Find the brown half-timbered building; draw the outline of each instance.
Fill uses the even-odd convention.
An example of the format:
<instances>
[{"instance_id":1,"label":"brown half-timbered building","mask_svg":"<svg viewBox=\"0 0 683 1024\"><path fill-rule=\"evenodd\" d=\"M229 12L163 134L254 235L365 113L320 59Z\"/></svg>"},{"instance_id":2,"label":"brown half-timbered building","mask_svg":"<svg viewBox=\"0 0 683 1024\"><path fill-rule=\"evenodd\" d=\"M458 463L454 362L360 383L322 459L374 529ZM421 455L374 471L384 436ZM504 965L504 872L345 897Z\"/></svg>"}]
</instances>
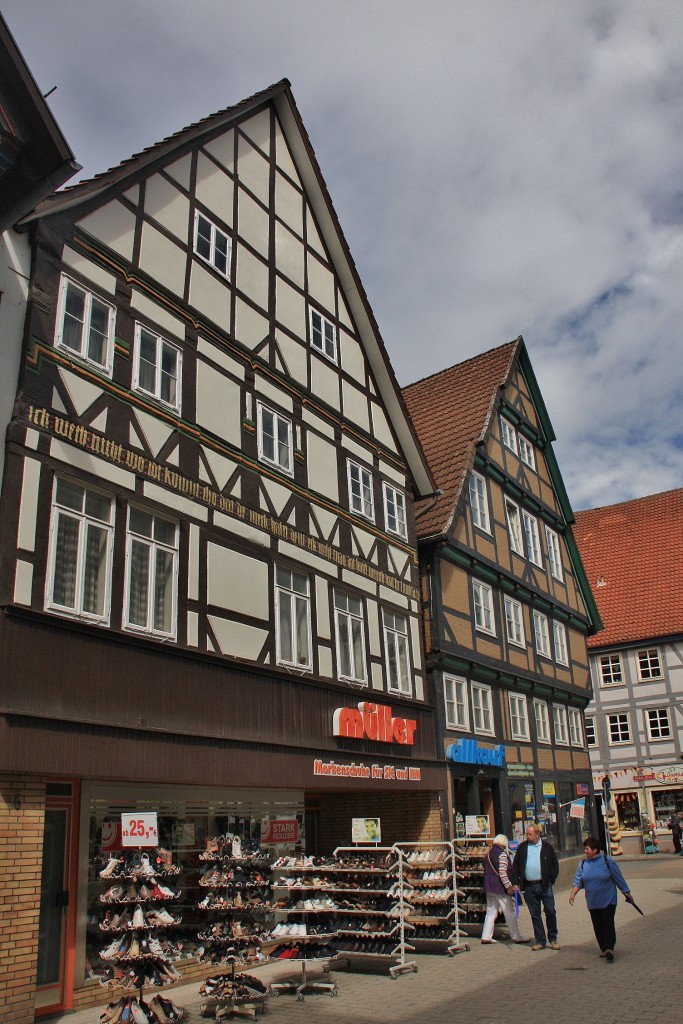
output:
<instances>
[{"instance_id":1,"label":"brown half-timbered building","mask_svg":"<svg viewBox=\"0 0 683 1024\"><path fill-rule=\"evenodd\" d=\"M308 852L326 852L350 840L352 817L379 817L384 841L441 837L439 790L443 780L426 689L413 503L435 489L287 81L204 120L89 180L51 196L19 224L33 253L18 388L9 430L1 509L0 764L3 785L28 843L43 842L52 873L34 879L29 942L41 935L36 1006L42 1012L98 999L93 860L115 837L122 813L157 811L160 841L183 863L193 864L207 837L220 831L258 842L274 819L283 821Z\"/></svg>"},{"instance_id":2,"label":"brown half-timbered building","mask_svg":"<svg viewBox=\"0 0 683 1024\"><path fill-rule=\"evenodd\" d=\"M561 850L575 849L581 841L581 818L572 817L572 802L585 796L587 816L592 813L591 773L583 726L583 711L591 696L586 637L600 623L571 532L573 517L552 448L554 435L522 338L411 385L402 391L441 493L416 507L424 606L427 662L436 697L443 754L450 771L449 802L453 835L477 828L476 815L488 815L490 832L520 837L528 820L542 821L547 834Z\"/></svg>"}]
</instances>

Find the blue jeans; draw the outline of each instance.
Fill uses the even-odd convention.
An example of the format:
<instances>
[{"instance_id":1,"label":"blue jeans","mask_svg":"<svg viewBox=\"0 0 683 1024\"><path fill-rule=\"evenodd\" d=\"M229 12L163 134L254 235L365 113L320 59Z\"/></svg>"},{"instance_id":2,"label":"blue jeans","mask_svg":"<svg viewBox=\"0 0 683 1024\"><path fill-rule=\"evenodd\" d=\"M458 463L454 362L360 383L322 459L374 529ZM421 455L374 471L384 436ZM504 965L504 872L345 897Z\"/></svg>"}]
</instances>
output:
<instances>
[{"instance_id":1,"label":"blue jeans","mask_svg":"<svg viewBox=\"0 0 683 1024\"><path fill-rule=\"evenodd\" d=\"M525 899L532 921L536 943L544 946L549 942L556 942L558 937L557 920L553 889L550 884L538 883L527 883L524 892ZM543 923L541 907L545 913L547 932L547 938Z\"/></svg>"}]
</instances>

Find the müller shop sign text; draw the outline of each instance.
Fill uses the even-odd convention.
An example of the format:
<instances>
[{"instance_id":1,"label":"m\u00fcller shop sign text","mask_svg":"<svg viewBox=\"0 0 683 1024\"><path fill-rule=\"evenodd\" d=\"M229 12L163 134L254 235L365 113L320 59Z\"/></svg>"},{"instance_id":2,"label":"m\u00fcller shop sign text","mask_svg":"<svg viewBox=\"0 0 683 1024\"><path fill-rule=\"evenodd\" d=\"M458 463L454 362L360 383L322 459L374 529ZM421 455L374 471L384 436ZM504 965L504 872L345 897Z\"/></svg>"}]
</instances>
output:
<instances>
[{"instance_id":1,"label":"m\u00fcller shop sign text","mask_svg":"<svg viewBox=\"0 0 683 1024\"><path fill-rule=\"evenodd\" d=\"M361 762L353 762L349 764L341 764L332 760L324 761L320 758L315 758L313 769L315 776L327 776L375 780L380 781L421 782L421 768L412 766L398 767L394 765L373 763L369 765Z\"/></svg>"}]
</instances>

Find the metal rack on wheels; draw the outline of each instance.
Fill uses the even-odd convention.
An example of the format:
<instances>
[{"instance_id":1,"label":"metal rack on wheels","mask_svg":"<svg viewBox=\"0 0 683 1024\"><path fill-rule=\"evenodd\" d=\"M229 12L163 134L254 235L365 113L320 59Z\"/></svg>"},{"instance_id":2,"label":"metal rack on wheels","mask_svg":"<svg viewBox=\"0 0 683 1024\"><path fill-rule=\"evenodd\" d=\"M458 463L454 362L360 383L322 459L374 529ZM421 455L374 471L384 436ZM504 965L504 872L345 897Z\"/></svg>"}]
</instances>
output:
<instances>
[{"instance_id":1,"label":"metal rack on wheels","mask_svg":"<svg viewBox=\"0 0 683 1024\"><path fill-rule=\"evenodd\" d=\"M407 923L414 929L410 941L414 949L432 952L442 950L452 957L455 953L470 950L469 944L460 940L463 936L459 924L457 859L452 841L434 842L403 842L396 844L404 859L404 883L408 887L407 900L411 907Z\"/></svg>"}]
</instances>

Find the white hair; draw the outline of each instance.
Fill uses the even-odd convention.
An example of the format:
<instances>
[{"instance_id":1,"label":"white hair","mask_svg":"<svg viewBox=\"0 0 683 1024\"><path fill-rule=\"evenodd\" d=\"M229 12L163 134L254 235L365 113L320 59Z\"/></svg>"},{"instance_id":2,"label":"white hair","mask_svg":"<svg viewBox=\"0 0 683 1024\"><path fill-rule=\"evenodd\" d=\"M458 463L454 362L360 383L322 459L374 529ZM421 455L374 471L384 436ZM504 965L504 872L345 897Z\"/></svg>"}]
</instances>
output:
<instances>
[{"instance_id":1,"label":"white hair","mask_svg":"<svg viewBox=\"0 0 683 1024\"><path fill-rule=\"evenodd\" d=\"M493 845L499 846L507 848L508 844L508 839L506 835L502 834L497 834L492 841Z\"/></svg>"}]
</instances>

